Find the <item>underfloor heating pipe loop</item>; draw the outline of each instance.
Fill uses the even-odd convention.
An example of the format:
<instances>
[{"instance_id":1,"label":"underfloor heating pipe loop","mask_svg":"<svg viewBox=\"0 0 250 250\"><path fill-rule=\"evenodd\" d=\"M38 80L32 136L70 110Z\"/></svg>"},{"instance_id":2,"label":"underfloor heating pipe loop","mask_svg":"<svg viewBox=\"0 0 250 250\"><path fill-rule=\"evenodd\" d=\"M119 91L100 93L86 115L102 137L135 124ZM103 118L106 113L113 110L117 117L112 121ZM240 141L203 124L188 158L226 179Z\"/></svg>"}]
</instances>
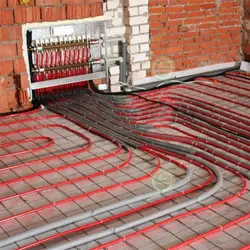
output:
<instances>
[{"instance_id":1,"label":"underfloor heating pipe loop","mask_svg":"<svg viewBox=\"0 0 250 250\"><path fill-rule=\"evenodd\" d=\"M202 155L200 154L198 155L187 155L188 159L189 158L199 157L201 161ZM124 140L125 137L120 137L122 136L120 132L119 134L112 134L111 133L112 137L117 136L123 140ZM180 154L183 155L184 153L172 148L172 150L176 150L176 153L180 155ZM133 137L131 141L133 143L134 140L138 140L138 138L137 137ZM92 124L95 122L93 121L85 120L91 124ZM105 128L105 131L108 132L109 132L108 128ZM165 144L162 148L166 149L166 145ZM101 123L102 121L100 118L99 122ZM99 129L99 126L96 125L98 129ZM229 166L229 170L231 167L232 166ZM218 162L217 159L215 163ZM143 140L144 143L146 141L144 140ZM91 112L91 111L92 110L88 111ZM85 122L84 119L83 122ZM139 145L141 144L139 143L138 143ZM127 134L126 136L128 136ZM142 140L141 142L142 144ZM160 146L159 144L158 146ZM203 155L205 155L204 153ZM57 247L56 249L58 249ZM113 121L114 123L114 120Z\"/></svg>"},{"instance_id":2,"label":"underfloor heating pipe loop","mask_svg":"<svg viewBox=\"0 0 250 250\"><path fill-rule=\"evenodd\" d=\"M210 197L218 191L219 191L222 186L223 182L223 176L219 170L218 169L218 168L211 165L210 167L211 167L217 178L217 181L215 185L209 190L205 193L197 197L190 200L173 206L155 213L149 216L146 216L138 220L128 223L125 224L121 226L114 228L107 229L106 231L98 233L81 238L77 239L73 241L57 245L47 249L50 250L65 250L81 245L85 244L91 241L93 241L109 236L113 234L117 234L128 229L135 227L153 220L155 220L166 215L177 211L193 205L206 199Z\"/></svg>"},{"instance_id":3,"label":"underfloor heating pipe loop","mask_svg":"<svg viewBox=\"0 0 250 250\"><path fill-rule=\"evenodd\" d=\"M146 194L141 195L137 195L136 197L131 198L106 206L87 212L62 219L52 223L47 224L31 230L25 232L8 238L0 241L0 247L4 247L16 242L20 241L45 232L61 227L80 221L85 220L94 216L116 209L133 204L133 203L137 203L141 201L149 199L159 195L160 194L166 194L166 193L179 188L187 184L191 179L193 172L192 168L187 170L185 177L181 180L171 185L164 190L164 188L161 192L157 191L153 191Z\"/></svg>"},{"instance_id":4,"label":"underfloor heating pipe loop","mask_svg":"<svg viewBox=\"0 0 250 250\"><path fill-rule=\"evenodd\" d=\"M157 201L159 202L154 201L150 207L150 203L146 206L144 206L136 208L131 210L131 213L133 210L135 211L139 211L143 208L151 207L154 203L156 205L161 203L164 201L168 201L175 197L179 197L183 195L182 193L178 193L175 195L167 196L164 198ZM200 187L204 187L210 184L211 184L212 179L214 179L214 174L212 174L212 170L209 169L210 177L207 181L203 183L203 185L199 187L199 186L194 189L193 191L196 190L200 189ZM79 227L78 230L76 228L76 232L82 230L86 228L88 228L88 223L87 225ZM122 213L121 217L122 216L132 214L129 212L127 213ZM44 241L42 239L41 243L43 242L47 242L46 238ZM180 157L180 159L182 159L186 161L185 156L184 158ZM191 193L192 191L190 190L185 193ZM113 219L117 219L116 216L113 216ZM98 224L102 224L102 222L100 220ZM65 236L66 235L70 232L65 232ZM27 249L26 247L22 248L19 249ZM197 166L204 168L198 164ZM195 161L191 161L195 164L196 166ZM208 169L208 168L204 166L206 169L207 171ZM176 155L172 155L172 156L176 157ZM38 244L34 244L33 246L37 245ZM160 156L158 152L157 154L159 156ZM167 160L168 160L172 161L168 158ZM106 221L111 221L107 218L108 220ZM30 247L28 247L28 250L31 246L31 244ZM143 149L147 151L145 148ZM184 167L184 169L188 169L186 168ZM104 222L106 219L103 220L103 221ZM178 155L177 158L179 158ZM166 158L164 157L163 157L164 159ZM161 156L163 156L162 154Z\"/></svg>"}]
</instances>

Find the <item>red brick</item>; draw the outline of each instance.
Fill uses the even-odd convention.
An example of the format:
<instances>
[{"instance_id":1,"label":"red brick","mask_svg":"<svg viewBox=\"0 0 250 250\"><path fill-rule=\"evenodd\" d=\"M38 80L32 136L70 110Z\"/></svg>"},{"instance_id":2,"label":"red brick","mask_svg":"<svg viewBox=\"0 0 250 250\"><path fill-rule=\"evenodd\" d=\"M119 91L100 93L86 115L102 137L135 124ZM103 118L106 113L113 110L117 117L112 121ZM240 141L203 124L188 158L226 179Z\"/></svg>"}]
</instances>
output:
<instances>
[{"instance_id":1,"label":"red brick","mask_svg":"<svg viewBox=\"0 0 250 250\"><path fill-rule=\"evenodd\" d=\"M250 0L245 0L244 5L246 6L244 6L247 13L250 13Z\"/></svg>"},{"instance_id":2,"label":"red brick","mask_svg":"<svg viewBox=\"0 0 250 250\"><path fill-rule=\"evenodd\" d=\"M42 20L45 21L50 21L65 20L66 18L66 6L54 6L52 7L43 7L42 10Z\"/></svg>"},{"instance_id":3,"label":"red brick","mask_svg":"<svg viewBox=\"0 0 250 250\"><path fill-rule=\"evenodd\" d=\"M207 42L212 41L214 38L211 36L208 35L200 37L202 40L202 41ZM200 40L200 42L201 42L201 41Z\"/></svg>"},{"instance_id":4,"label":"red brick","mask_svg":"<svg viewBox=\"0 0 250 250\"><path fill-rule=\"evenodd\" d=\"M201 9L199 8L201 8L199 4L195 5L188 5L183 7L184 10L187 11L196 11Z\"/></svg>"},{"instance_id":5,"label":"red brick","mask_svg":"<svg viewBox=\"0 0 250 250\"><path fill-rule=\"evenodd\" d=\"M23 41L21 41L17 43L17 52L18 56L22 56L23 54Z\"/></svg>"},{"instance_id":6,"label":"red brick","mask_svg":"<svg viewBox=\"0 0 250 250\"><path fill-rule=\"evenodd\" d=\"M158 15L150 15L149 18L149 22L158 21L160 18L160 16ZM165 20L167 20L167 16L165 14L164 16Z\"/></svg>"},{"instance_id":7,"label":"red brick","mask_svg":"<svg viewBox=\"0 0 250 250\"><path fill-rule=\"evenodd\" d=\"M2 25L13 24L14 22L13 14L13 10L9 9L3 9L1 10L0 11L0 25Z\"/></svg>"},{"instance_id":8,"label":"red brick","mask_svg":"<svg viewBox=\"0 0 250 250\"><path fill-rule=\"evenodd\" d=\"M186 16L186 13L175 13L171 14L172 13L168 14L170 19L170 20L175 19L181 19L186 18L187 14Z\"/></svg>"},{"instance_id":9,"label":"red brick","mask_svg":"<svg viewBox=\"0 0 250 250\"><path fill-rule=\"evenodd\" d=\"M225 40L220 40L222 41L216 41L216 46L224 46L229 44L229 41ZM231 42L231 41L230 40L230 42Z\"/></svg>"},{"instance_id":10,"label":"red brick","mask_svg":"<svg viewBox=\"0 0 250 250\"><path fill-rule=\"evenodd\" d=\"M161 35L157 36L155 36L151 38L151 39L153 43L156 42L161 42L163 40L163 36Z\"/></svg>"},{"instance_id":11,"label":"red brick","mask_svg":"<svg viewBox=\"0 0 250 250\"><path fill-rule=\"evenodd\" d=\"M0 61L0 75L8 75L13 72L13 61L11 60L7 60L9 61Z\"/></svg>"},{"instance_id":12,"label":"red brick","mask_svg":"<svg viewBox=\"0 0 250 250\"><path fill-rule=\"evenodd\" d=\"M154 51L154 55L156 55L160 56L165 54L165 49L160 49L162 48L158 49L155 49Z\"/></svg>"},{"instance_id":13,"label":"red brick","mask_svg":"<svg viewBox=\"0 0 250 250\"><path fill-rule=\"evenodd\" d=\"M201 20L202 23L209 22L214 22L218 19L217 18L216 16L208 16L210 17L206 17Z\"/></svg>"},{"instance_id":14,"label":"red brick","mask_svg":"<svg viewBox=\"0 0 250 250\"><path fill-rule=\"evenodd\" d=\"M21 5L20 0L8 0L8 7L13 7L11 8L15 7L19 7L24 5ZM31 1L24 6L34 6L34 0L29 0Z\"/></svg>"},{"instance_id":15,"label":"red brick","mask_svg":"<svg viewBox=\"0 0 250 250\"><path fill-rule=\"evenodd\" d=\"M197 44L198 40L197 42L197 38L196 41L194 38L191 38L183 40L183 42L181 43L186 44L195 44L193 43Z\"/></svg>"},{"instance_id":16,"label":"red brick","mask_svg":"<svg viewBox=\"0 0 250 250\"><path fill-rule=\"evenodd\" d=\"M158 20L163 21L164 21L168 20L168 16L166 14L163 14L159 15L156 16L156 15L153 16L158 17L158 19ZM155 19L156 21L157 19L157 18Z\"/></svg>"},{"instance_id":17,"label":"red brick","mask_svg":"<svg viewBox=\"0 0 250 250\"><path fill-rule=\"evenodd\" d=\"M216 42L214 41L210 42L203 42L201 45L202 48L208 48L215 47L216 46Z\"/></svg>"},{"instance_id":18,"label":"red brick","mask_svg":"<svg viewBox=\"0 0 250 250\"><path fill-rule=\"evenodd\" d=\"M8 27L0 27L0 41L7 41L9 38L8 31Z\"/></svg>"},{"instance_id":19,"label":"red brick","mask_svg":"<svg viewBox=\"0 0 250 250\"><path fill-rule=\"evenodd\" d=\"M200 31L200 32L202 36L206 35L210 35L217 34L217 30L213 30L209 29L211 30L204 30Z\"/></svg>"},{"instance_id":20,"label":"red brick","mask_svg":"<svg viewBox=\"0 0 250 250\"><path fill-rule=\"evenodd\" d=\"M165 8L161 7L154 7L156 8L151 8L150 13L153 14L161 14L165 12Z\"/></svg>"},{"instance_id":21,"label":"red brick","mask_svg":"<svg viewBox=\"0 0 250 250\"><path fill-rule=\"evenodd\" d=\"M229 45L221 47L217 47L217 49L218 53L224 52L228 52L230 49Z\"/></svg>"},{"instance_id":22,"label":"red brick","mask_svg":"<svg viewBox=\"0 0 250 250\"><path fill-rule=\"evenodd\" d=\"M172 40L174 41L169 41L169 46L167 47L177 47L183 44L176 40Z\"/></svg>"},{"instance_id":23,"label":"red brick","mask_svg":"<svg viewBox=\"0 0 250 250\"><path fill-rule=\"evenodd\" d=\"M195 24L201 23L201 19L197 18L191 18L189 19L190 18L186 19L182 22L186 25Z\"/></svg>"},{"instance_id":24,"label":"red brick","mask_svg":"<svg viewBox=\"0 0 250 250\"><path fill-rule=\"evenodd\" d=\"M194 11L189 13L188 12L187 17L200 17L204 16L204 12L202 11Z\"/></svg>"},{"instance_id":25,"label":"red brick","mask_svg":"<svg viewBox=\"0 0 250 250\"><path fill-rule=\"evenodd\" d=\"M86 18L90 17L90 5L88 4L70 4L68 5L67 6L67 18L70 19L77 19Z\"/></svg>"},{"instance_id":26,"label":"red brick","mask_svg":"<svg viewBox=\"0 0 250 250\"><path fill-rule=\"evenodd\" d=\"M168 21L167 20L166 25L170 27L172 26L176 26L183 25L183 21L181 20L170 20L172 21Z\"/></svg>"},{"instance_id":27,"label":"red brick","mask_svg":"<svg viewBox=\"0 0 250 250\"><path fill-rule=\"evenodd\" d=\"M185 45L184 46L184 51L194 51L200 48L200 45L198 44L187 44Z\"/></svg>"},{"instance_id":28,"label":"red brick","mask_svg":"<svg viewBox=\"0 0 250 250\"><path fill-rule=\"evenodd\" d=\"M4 89L9 88L14 85L14 80L13 76L6 76L2 78L0 82L1 87Z\"/></svg>"},{"instance_id":29,"label":"red brick","mask_svg":"<svg viewBox=\"0 0 250 250\"><path fill-rule=\"evenodd\" d=\"M214 9L218 7L217 6L215 3L205 3L207 4L202 4L200 5L201 9L206 9L210 10L214 8Z\"/></svg>"},{"instance_id":30,"label":"red brick","mask_svg":"<svg viewBox=\"0 0 250 250\"><path fill-rule=\"evenodd\" d=\"M6 94L7 98L8 106L10 110L11 110L15 109L18 105L16 97L16 88L11 89L13 88L9 89L8 88L7 96Z\"/></svg>"},{"instance_id":31,"label":"red brick","mask_svg":"<svg viewBox=\"0 0 250 250\"><path fill-rule=\"evenodd\" d=\"M14 43L10 43L6 44L0 44L0 59L9 58L15 57L17 55L16 44Z\"/></svg>"},{"instance_id":32,"label":"red brick","mask_svg":"<svg viewBox=\"0 0 250 250\"><path fill-rule=\"evenodd\" d=\"M7 7L7 0L1 0L0 3L0 8L4 8Z\"/></svg>"},{"instance_id":33,"label":"red brick","mask_svg":"<svg viewBox=\"0 0 250 250\"><path fill-rule=\"evenodd\" d=\"M231 43L230 48L232 52L234 50L239 51L241 49L241 45L237 44L233 44L233 46Z\"/></svg>"},{"instance_id":34,"label":"red brick","mask_svg":"<svg viewBox=\"0 0 250 250\"><path fill-rule=\"evenodd\" d=\"M20 74L20 82L21 86L19 86L23 89L25 89L29 88L29 83L28 74L26 73L22 74Z\"/></svg>"},{"instance_id":35,"label":"red brick","mask_svg":"<svg viewBox=\"0 0 250 250\"><path fill-rule=\"evenodd\" d=\"M236 24L236 22L232 20L233 21L225 21L221 22L221 26L231 26Z\"/></svg>"},{"instance_id":36,"label":"red brick","mask_svg":"<svg viewBox=\"0 0 250 250\"><path fill-rule=\"evenodd\" d=\"M5 113L9 112L8 103L8 101L6 89L9 85L10 87L11 82L14 82L13 77L9 77L3 76L1 74L0 79L0 113Z\"/></svg>"},{"instance_id":37,"label":"red brick","mask_svg":"<svg viewBox=\"0 0 250 250\"><path fill-rule=\"evenodd\" d=\"M178 32L185 32L189 31L189 27L188 26L184 26L182 25L178 27Z\"/></svg>"},{"instance_id":38,"label":"red brick","mask_svg":"<svg viewBox=\"0 0 250 250\"><path fill-rule=\"evenodd\" d=\"M150 47L151 47L152 50L157 49L161 48L160 47L160 44L152 43Z\"/></svg>"},{"instance_id":39,"label":"red brick","mask_svg":"<svg viewBox=\"0 0 250 250\"><path fill-rule=\"evenodd\" d=\"M103 0L93 0L95 1L91 0L85 0L86 3L96 3L100 4L98 3L103 3Z\"/></svg>"},{"instance_id":40,"label":"red brick","mask_svg":"<svg viewBox=\"0 0 250 250\"><path fill-rule=\"evenodd\" d=\"M90 16L92 17L101 16L103 13L103 7L102 3L98 2L96 3L90 4Z\"/></svg>"},{"instance_id":41,"label":"red brick","mask_svg":"<svg viewBox=\"0 0 250 250\"><path fill-rule=\"evenodd\" d=\"M221 8L220 11L221 14L228 14L236 12L235 11L235 7L231 7L233 8Z\"/></svg>"},{"instance_id":42,"label":"red brick","mask_svg":"<svg viewBox=\"0 0 250 250\"><path fill-rule=\"evenodd\" d=\"M157 22L151 22L150 24L152 29L157 28L157 29L160 28L164 27L163 23L159 21L155 21Z\"/></svg>"},{"instance_id":43,"label":"red brick","mask_svg":"<svg viewBox=\"0 0 250 250\"><path fill-rule=\"evenodd\" d=\"M14 26L10 26L9 29L9 38L11 41L22 40L22 27L19 25L12 25Z\"/></svg>"},{"instance_id":44,"label":"red brick","mask_svg":"<svg viewBox=\"0 0 250 250\"><path fill-rule=\"evenodd\" d=\"M18 74L21 73L25 73L26 71L26 65L23 57L19 58L18 58L14 60L14 72Z\"/></svg>"},{"instance_id":45,"label":"red brick","mask_svg":"<svg viewBox=\"0 0 250 250\"><path fill-rule=\"evenodd\" d=\"M242 30L242 27L240 26L238 27L231 27L230 26L229 31L231 34L236 34L234 33L239 34L240 34Z\"/></svg>"},{"instance_id":46,"label":"red brick","mask_svg":"<svg viewBox=\"0 0 250 250\"><path fill-rule=\"evenodd\" d=\"M201 56L202 54L202 49L201 51L198 47L197 50L184 51L186 52L187 59L188 58L190 58L196 56Z\"/></svg>"},{"instance_id":47,"label":"red brick","mask_svg":"<svg viewBox=\"0 0 250 250\"><path fill-rule=\"evenodd\" d=\"M205 29L211 29L212 25L211 23L203 23L205 24L200 24L199 27L200 30Z\"/></svg>"},{"instance_id":48,"label":"red brick","mask_svg":"<svg viewBox=\"0 0 250 250\"><path fill-rule=\"evenodd\" d=\"M62 3L65 4L73 4L86 3L86 0L62 0Z\"/></svg>"},{"instance_id":49,"label":"red brick","mask_svg":"<svg viewBox=\"0 0 250 250\"><path fill-rule=\"evenodd\" d=\"M210 55L211 54L219 52L218 51L217 47L212 47L210 48L205 48L202 50L204 55Z\"/></svg>"},{"instance_id":50,"label":"red brick","mask_svg":"<svg viewBox=\"0 0 250 250\"><path fill-rule=\"evenodd\" d=\"M167 48L166 51L168 53L174 53L183 51L183 48L181 47L173 47L171 48Z\"/></svg>"},{"instance_id":51,"label":"red brick","mask_svg":"<svg viewBox=\"0 0 250 250\"><path fill-rule=\"evenodd\" d=\"M175 7L166 7L166 13L177 12L183 12L183 7L181 6L177 6Z\"/></svg>"},{"instance_id":52,"label":"red brick","mask_svg":"<svg viewBox=\"0 0 250 250\"><path fill-rule=\"evenodd\" d=\"M38 22L40 21L40 8L38 7L18 7L20 8L15 8L14 13L15 18L15 22L19 24L25 23Z\"/></svg>"},{"instance_id":53,"label":"red brick","mask_svg":"<svg viewBox=\"0 0 250 250\"><path fill-rule=\"evenodd\" d=\"M217 53L218 54L214 54L210 55L210 57L212 60L219 59L224 59L222 55Z\"/></svg>"},{"instance_id":54,"label":"red brick","mask_svg":"<svg viewBox=\"0 0 250 250\"><path fill-rule=\"evenodd\" d=\"M234 6L234 2L232 1L225 1L227 2L222 2L220 7L222 8L226 7L230 7Z\"/></svg>"},{"instance_id":55,"label":"red brick","mask_svg":"<svg viewBox=\"0 0 250 250\"><path fill-rule=\"evenodd\" d=\"M158 1L157 0L155 1L151 0L150 2L149 0L149 6L158 6Z\"/></svg>"},{"instance_id":56,"label":"red brick","mask_svg":"<svg viewBox=\"0 0 250 250\"><path fill-rule=\"evenodd\" d=\"M158 35L159 34L159 30L158 29L154 29L154 31L151 27L150 31L150 35L153 36Z\"/></svg>"},{"instance_id":57,"label":"red brick","mask_svg":"<svg viewBox=\"0 0 250 250\"><path fill-rule=\"evenodd\" d=\"M59 0L36 0L36 6L40 6L53 5L57 5L61 4L61 1Z\"/></svg>"},{"instance_id":58,"label":"red brick","mask_svg":"<svg viewBox=\"0 0 250 250\"><path fill-rule=\"evenodd\" d=\"M168 30L169 33L173 33L178 32L178 26L170 26Z\"/></svg>"},{"instance_id":59,"label":"red brick","mask_svg":"<svg viewBox=\"0 0 250 250\"><path fill-rule=\"evenodd\" d=\"M200 33L198 32L188 32L184 34L183 37L185 38L196 37L200 36Z\"/></svg>"},{"instance_id":60,"label":"red brick","mask_svg":"<svg viewBox=\"0 0 250 250\"><path fill-rule=\"evenodd\" d=\"M167 39L168 41L182 39L183 38L182 34L178 33L174 33L176 34L171 34L167 36Z\"/></svg>"},{"instance_id":61,"label":"red brick","mask_svg":"<svg viewBox=\"0 0 250 250\"><path fill-rule=\"evenodd\" d=\"M231 39L231 34L229 33L223 33L219 35L219 36L221 40L226 39Z\"/></svg>"}]
</instances>

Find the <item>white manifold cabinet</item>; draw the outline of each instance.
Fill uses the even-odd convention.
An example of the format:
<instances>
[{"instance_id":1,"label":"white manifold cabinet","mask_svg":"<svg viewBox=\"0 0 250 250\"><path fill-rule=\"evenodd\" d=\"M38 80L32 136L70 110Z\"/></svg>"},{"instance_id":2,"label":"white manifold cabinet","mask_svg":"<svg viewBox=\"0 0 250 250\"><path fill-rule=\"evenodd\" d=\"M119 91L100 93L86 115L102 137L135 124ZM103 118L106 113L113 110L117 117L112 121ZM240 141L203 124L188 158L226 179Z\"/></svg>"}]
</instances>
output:
<instances>
[{"instance_id":1,"label":"white manifold cabinet","mask_svg":"<svg viewBox=\"0 0 250 250\"><path fill-rule=\"evenodd\" d=\"M123 39L119 38L108 39L106 30L110 20L104 18L102 19L92 20L57 22L53 23L33 25L25 27L24 31L25 35L25 50L27 54L26 60L29 74L31 95L35 92L44 91L49 91L60 88L72 86L83 86L91 80L96 80L103 79L109 88L109 65L115 63L119 63L123 71L126 66L122 57L111 58L108 54L108 48L114 42L121 42L122 46L126 46Z\"/></svg>"},{"instance_id":2,"label":"white manifold cabinet","mask_svg":"<svg viewBox=\"0 0 250 250\"><path fill-rule=\"evenodd\" d=\"M70 84L82 85L91 80L108 77L107 73L108 71L107 54L105 54L107 44L106 39L106 20L102 21L95 21L89 22L60 24L58 23L43 27L35 27L26 31L26 38L30 79L31 85L30 83L31 90L50 88Z\"/></svg>"}]
</instances>

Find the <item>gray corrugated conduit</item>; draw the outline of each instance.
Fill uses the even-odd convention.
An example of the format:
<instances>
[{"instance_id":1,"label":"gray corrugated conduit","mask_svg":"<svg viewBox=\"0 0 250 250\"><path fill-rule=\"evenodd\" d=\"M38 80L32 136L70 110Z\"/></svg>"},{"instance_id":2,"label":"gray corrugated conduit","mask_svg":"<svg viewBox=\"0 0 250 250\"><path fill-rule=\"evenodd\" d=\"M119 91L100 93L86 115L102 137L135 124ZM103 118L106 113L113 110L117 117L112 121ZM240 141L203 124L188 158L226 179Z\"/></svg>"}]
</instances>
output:
<instances>
[{"instance_id":1,"label":"gray corrugated conduit","mask_svg":"<svg viewBox=\"0 0 250 250\"><path fill-rule=\"evenodd\" d=\"M85 244L91 241L94 241L104 237L109 236L113 234L117 234L123 231L148 222L164 216L182 209L195 204L204 200L208 198L217 192L221 187L223 183L223 176L217 167L211 166L210 166L215 174L217 178L217 182L216 183L210 190L203 194L195 198L190 200L163 210L135 221L130 222L123 225L115 228L111 228L105 231L84 237L78 239L71 242L69 242L57 245L47 249L50 250L66 250L71 248L74 247Z\"/></svg>"},{"instance_id":2,"label":"gray corrugated conduit","mask_svg":"<svg viewBox=\"0 0 250 250\"><path fill-rule=\"evenodd\" d=\"M185 177L181 180L171 185L167 188L161 192L155 191L128 199L106 206L80 214L76 215L48 224L39 227L25 232L8 238L0 241L0 248L11 244L31 237L63 226L79 221L81 221L89 218L115 209L145 200L152 198L160 194L164 194L187 184L190 180L192 176L193 171L192 169L188 169Z\"/></svg>"}]
</instances>

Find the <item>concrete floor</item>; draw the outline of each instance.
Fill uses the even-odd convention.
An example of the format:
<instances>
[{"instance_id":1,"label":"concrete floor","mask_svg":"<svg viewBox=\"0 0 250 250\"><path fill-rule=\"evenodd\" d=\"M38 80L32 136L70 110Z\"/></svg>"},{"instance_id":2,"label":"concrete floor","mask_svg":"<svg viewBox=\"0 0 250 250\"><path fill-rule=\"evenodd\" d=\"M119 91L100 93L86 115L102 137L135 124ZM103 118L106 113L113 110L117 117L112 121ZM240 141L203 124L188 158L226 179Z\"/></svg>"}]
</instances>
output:
<instances>
[{"instance_id":1,"label":"concrete floor","mask_svg":"<svg viewBox=\"0 0 250 250\"><path fill-rule=\"evenodd\" d=\"M30 194L11 198L0 203L0 240L36 227L40 225L73 215L154 190L151 177L136 183L118 187L90 195L83 196L89 192L118 183L144 176L156 168L156 160L152 156L144 152L132 149L133 158L131 162L123 168L107 174L40 191L38 189L42 187L103 171L122 164L128 157L128 153L123 149L118 154L107 159L84 163L47 174L16 182L8 185L2 185L0 189L0 199L32 190L36 190ZM19 164L26 163L25 166L8 169L0 172L1 183L43 171L57 168L68 164L75 163L106 154L117 149L116 145L82 128L63 118L58 117L44 118L41 117L54 114L47 110L42 110L37 112L20 116L1 118L0 123L0 132L5 135L0 137L1 144L29 138L43 136L50 137L55 141L52 146L36 152L28 152L0 158L2 169ZM225 224L250 212L250 193L248 188L244 195L224 204L163 225L155 229L109 247L106 249L129 249L152 250L167 249L198 235ZM250 219L241 222L220 232L197 241L181 249L211 250L220 249L239 249L250 243ZM143 225L127 230L120 234L110 236L73 249L90 249L99 245L121 237L181 213L213 203L238 193L243 187L241 179L225 170L221 170L224 178L223 187L212 197L203 202ZM129 222L189 199L208 188L192 193L140 211L119 219L63 237L54 241L31 248L32 250L45 249L51 246L65 241L72 240ZM227 108L231 108L240 113L250 115L250 110L245 107L203 95L198 95L190 90L185 90L186 95L194 96ZM0 149L0 156L11 153L46 145L48 139L38 139L34 142L29 141L6 147ZM194 169L194 174L191 181L187 186L171 192L166 195L174 194L203 183L208 177L207 172L188 162L187 166ZM71 131L67 131L66 127L71 128L90 138L94 145L87 151L67 156L56 157L51 160L43 160L44 157L60 154L82 148L87 145L87 141ZM163 169L175 175L177 181L185 175L185 171L171 162L161 160ZM148 200L133 205L114 210L88 220L88 223L96 221L150 202ZM56 231L51 231L42 235L22 241L1 249L6 250L17 249L39 239L55 234ZM217 94L250 104L249 99L221 91L216 91ZM202 138L207 137L183 126L172 122L171 125L192 133ZM58 228L57 233L82 225L87 221L76 223L63 228ZM167 128L158 130L165 133L183 135L179 132ZM40 210L24 216L19 214L33 209ZM211 89L201 85L200 89L210 93L215 93ZM47 124L59 124L65 127L46 127ZM14 133L6 133L27 128L31 128L26 131ZM62 203L56 203L72 197L75 199ZM55 204L43 209L38 208L55 202ZM39 160L38 164L29 164L31 160ZM184 90L173 90L182 94ZM4 219L13 216L17 216L6 221ZM224 89L226 86L215 83ZM240 94L247 92L239 90ZM33 118L28 121L22 121L29 118ZM162 122L166 125L170 122ZM20 122L11 124L16 121Z\"/></svg>"}]
</instances>

